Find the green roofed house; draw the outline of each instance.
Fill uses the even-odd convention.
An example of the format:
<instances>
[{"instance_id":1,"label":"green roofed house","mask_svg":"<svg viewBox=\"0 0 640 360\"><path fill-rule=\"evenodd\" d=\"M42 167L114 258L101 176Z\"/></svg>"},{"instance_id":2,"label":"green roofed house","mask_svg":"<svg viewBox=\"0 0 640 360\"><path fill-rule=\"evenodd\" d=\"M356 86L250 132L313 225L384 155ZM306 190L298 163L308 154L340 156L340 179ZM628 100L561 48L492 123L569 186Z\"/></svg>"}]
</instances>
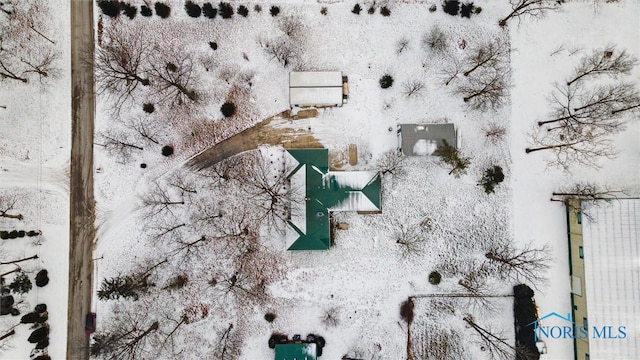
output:
<instances>
[{"instance_id":1,"label":"green roofed house","mask_svg":"<svg viewBox=\"0 0 640 360\"><path fill-rule=\"evenodd\" d=\"M329 171L328 149L288 149L287 154L288 168L294 169L287 175L292 187L302 190L292 195L287 231L287 242L288 250L324 250L329 249L331 242L329 213L335 211L381 212L381 178L379 172L359 171Z\"/></svg>"},{"instance_id":2,"label":"green roofed house","mask_svg":"<svg viewBox=\"0 0 640 360\"><path fill-rule=\"evenodd\" d=\"M317 347L316 343L287 343L285 344L276 344L275 349L275 360L317 360Z\"/></svg>"}]
</instances>

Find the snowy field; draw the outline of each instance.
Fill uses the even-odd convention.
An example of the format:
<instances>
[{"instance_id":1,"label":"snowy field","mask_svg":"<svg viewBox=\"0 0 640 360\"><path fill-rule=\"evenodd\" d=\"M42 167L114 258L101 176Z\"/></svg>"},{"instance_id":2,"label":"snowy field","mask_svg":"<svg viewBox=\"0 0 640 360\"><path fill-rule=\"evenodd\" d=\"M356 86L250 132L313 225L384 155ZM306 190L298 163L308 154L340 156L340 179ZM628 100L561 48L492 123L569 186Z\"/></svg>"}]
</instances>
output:
<instances>
[{"instance_id":1,"label":"snowy field","mask_svg":"<svg viewBox=\"0 0 640 360\"><path fill-rule=\"evenodd\" d=\"M7 79L0 81L0 152L0 197L4 206L9 200L16 200L14 208L9 214L22 214L23 220L0 217L0 231L19 230L41 232L41 235L4 240L0 240L0 262L7 262L37 255L37 259L12 264L0 265L0 273L21 269L17 272L4 276L5 285L12 283L16 276L24 272L32 282L32 289L24 294L14 294L14 307L20 311L20 316L4 315L0 317L0 337L13 328L16 334L0 341L0 359L28 359L35 345L26 341L33 331L32 324L20 324L21 316L34 311L34 306L46 303L50 330L48 347L44 350L53 358L66 358L67 326L69 210L69 162L71 125L70 70L69 7L68 3L56 1L36 2L40 8L51 4L50 10L44 9L36 15L31 14L32 25L50 40L44 39L31 30L21 30L21 49L37 55L49 50L58 55L51 64L52 69L46 77L29 76L29 83ZM48 271L49 283L43 287L36 286L35 275L44 268ZM20 2L26 8L33 2ZM0 22L7 20L1 17ZM16 26L11 28L20 31Z\"/></svg>"},{"instance_id":2,"label":"snowy field","mask_svg":"<svg viewBox=\"0 0 640 360\"><path fill-rule=\"evenodd\" d=\"M614 138L619 157L601 162L602 169L574 166L569 173L546 165L552 154L544 152L525 154L535 123L548 115L548 97L555 83L565 81L582 56L612 43L638 57L640 53L640 3L628 0L594 6L591 1L573 1L539 19L513 19L504 30L496 24L511 10L507 1L474 1L483 11L467 19L428 9L439 0L387 2L390 16L366 13L372 3L363 3L360 15L351 13L355 3L338 1L279 2L280 14L270 16L271 2L260 2L260 13L250 4L247 18L234 14L232 19L188 18L183 1L171 0L171 17L108 18L96 6L96 43L107 47L114 31L125 39L140 39L149 65L141 72L149 76L168 75L169 62L190 73L185 84L197 96L139 85L115 116L109 90L97 97L95 180L98 239L95 255L98 281L126 278L135 290L124 298L94 301L99 318L95 341L107 345L110 336L129 329L134 337L142 333L132 358L188 359L209 358L258 360L274 358L266 342L272 333L323 335L327 342L322 358L405 359L410 341L413 356L424 356L424 342L446 346L441 340L450 333L458 340L450 352L471 359L490 358L465 318L498 331L513 343L512 297L481 303L456 299L434 301L430 295L467 293L460 281L482 280L484 293L507 296L516 282L488 264L484 253L501 246L550 246L552 254L546 282L534 287L540 314L570 312L566 221L562 204L549 201L552 191L583 180L637 192L640 185L640 124L633 122ZM339 108L320 109L317 119L282 120L273 126L307 130L330 151L330 159L343 159L350 143L358 146L358 165L344 165L341 170L380 170L380 158L397 146L396 125L403 123L453 123L458 131L461 155L471 159L465 173L457 177L435 157L407 157L400 172L383 176L381 214L334 213L333 221L349 224L347 230L335 230L332 249L322 252L286 252L280 216L285 189L281 180L287 169L270 167L264 159L281 164L282 147L263 147L194 174L182 164L193 155L267 118L288 109L288 73L293 70L338 70L349 77L350 102ZM62 65L60 75L45 85L0 83L0 119L0 184L2 193L21 193L23 221L0 218L0 230L42 230L42 237L0 241L0 262L38 254L40 258L20 265L30 275L46 267L52 282L18 298L23 315L39 303L48 303L51 328L49 354L54 358L65 358L68 251L68 170L70 127L69 69ZM446 86L457 63L464 69L470 54L491 41L503 42L510 50L501 61L509 87L498 105L475 110L456 90L468 80L460 73ZM0 342L0 358L26 358L31 350L28 325L20 325L16 335ZM69 62L68 7L55 7L54 25L63 65ZM501 166L506 178L490 195L477 185L487 167ZM572 359L571 340L547 341L548 359ZM442 30L446 49L436 52L422 41L435 28ZM402 302L417 295L411 327L399 314ZM285 43L290 45L286 67L271 49ZM229 100L237 105L237 114L225 119L219 108ZM9 315L0 317L0 335L20 320ZM485 134L491 126L505 129L504 134L492 140ZM395 79L391 88L381 89L379 80L386 73ZM438 286L427 279L434 270L443 276ZM636 66L628 79L640 84L640 69ZM175 154L165 157L160 154L164 145L172 146ZM416 237L423 239L411 247L398 243ZM144 112L142 104L154 104L154 113ZM266 313L276 315L271 322L265 320ZM144 1L130 1L139 8Z\"/></svg>"},{"instance_id":3,"label":"snowy field","mask_svg":"<svg viewBox=\"0 0 640 360\"><path fill-rule=\"evenodd\" d=\"M486 293L507 296L515 282L486 265L485 252L502 245L552 248L547 283L534 284L540 313L570 311L564 207L549 200L553 191L584 179L633 190L638 186L638 124L615 137L620 157L602 163L602 170L576 167L569 173L547 166L550 153L525 154L535 122L548 115L547 98L555 82L563 81L581 57L612 42L634 55L639 54L637 33L630 31L621 37L615 28L633 28L638 19L638 3L624 1L595 8L588 2L569 3L542 19L514 21L504 31L495 24L509 11L508 3L476 2L484 11L467 19L428 10L430 2L390 3L391 17L367 14L353 15L353 3L280 4L281 12L276 18L267 13L270 4L244 18L237 14L230 20L189 19L176 1L171 18L102 19L105 35L110 25L134 33L143 22L146 36L170 54L178 46L193 57L193 83L205 101L159 106L152 115L142 112L142 103L163 101L152 92L136 88L130 111L114 122L109 113L110 99L102 97L98 129L119 129L122 137L142 148L114 157L114 150L97 152L97 196L98 200L100 279L127 275L144 279L138 299L98 301L101 335L134 323L138 332L156 326L160 329L143 342L141 356L159 350L160 357L183 358L221 356L223 349L230 358L267 359L273 356L265 341L271 333L322 335L327 341L323 357L334 360L345 355L358 358L401 359L407 355L407 323L400 318L400 304L411 296L466 293L459 281L483 275ZM277 224L256 214L269 203L243 175L267 171L259 165L261 156L269 159L283 150L266 147L223 163L198 175L180 166L182 162L202 149L287 108L288 71L293 70L339 70L349 77L350 100L343 108L321 109L317 118L281 122L279 126L309 130L338 159L350 143L358 147L358 163L343 170L376 170L383 154L397 146L397 123L453 123L458 128L461 155L471 158L466 173L456 178L435 158L407 158L401 174L384 176L382 214L333 213L334 221L348 224L348 230L335 230L333 247L327 252L286 252ZM464 63L473 50L497 38L512 49L506 58L512 89L499 105L474 110L455 89L465 79L460 75L446 86L452 63ZM508 297L492 307L452 300L453 317L427 315L433 306L420 301L411 329L415 355L426 333L455 331L469 359L489 357L462 319L468 315L506 334L506 342L513 342L511 301ZM125 130L128 116L151 118L159 141L153 143ZM477 185L485 169L495 165L502 166L507 180L488 195ZM264 48L288 37L294 43L295 55L285 67ZM423 44L423 37L436 26L444 32L447 50L438 53ZM566 359L573 355L570 340L546 343L549 359ZM193 142L189 137L204 121L218 125L208 142ZM228 100L240 99L241 115L226 119L217 109ZM415 232L427 239L407 251L398 241ZM505 128L507 132L493 142L485 134L491 125ZM392 87L382 90L377 81L386 73L395 79ZM160 146L172 144L177 152L171 157L160 157ZM433 270L443 275L440 285L431 285L427 277ZM236 227L243 246L228 243ZM411 95L408 90L417 80L425 86ZM272 323L264 320L267 313L276 314ZM590 34L578 43L574 34ZM637 67L631 77L638 80Z\"/></svg>"}]
</instances>

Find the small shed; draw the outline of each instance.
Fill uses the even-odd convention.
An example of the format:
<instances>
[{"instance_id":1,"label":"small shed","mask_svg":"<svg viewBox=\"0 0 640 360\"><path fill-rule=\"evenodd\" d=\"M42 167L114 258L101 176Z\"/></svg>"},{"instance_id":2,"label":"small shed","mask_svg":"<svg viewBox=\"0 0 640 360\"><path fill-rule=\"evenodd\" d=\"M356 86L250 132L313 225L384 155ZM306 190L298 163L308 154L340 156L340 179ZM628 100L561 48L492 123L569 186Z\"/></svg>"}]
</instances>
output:
<instances>
[{"instance_id":1,"label":"small shed","mask_svg":"<svg viewBox=\"0 0 640 360\"><path fill-rule=\"evenodd\" d=\"M317 343L287 343L285 344L276 344L275 349L275 360L317 360Z\"/></svg>"},{"instance_id":2,"label":"small shed","mask_svg":"<svg viewBox=\"0 0 640 360\"><path fill-rule=\"evenodd\" d=\"M341 106L346 102L348 95L347 78L340 72L319 71L315 72L290 72L289 85L290 105L292 108L297 107L316 107Z\"/></svg>"},{"instance_id":3,"label":"small shed","mask_svg":"<svg viewBox=\"0 0 640 360\"><path fill-rule=\"evenodd\" d=\"M424 156L437 155L436 150L446 142L448 144L457 148L457 133L453 124L447 123L443 124L399 124L397 132L398 140L398 148L404 156Z\"/></svg>"}]
</instances>

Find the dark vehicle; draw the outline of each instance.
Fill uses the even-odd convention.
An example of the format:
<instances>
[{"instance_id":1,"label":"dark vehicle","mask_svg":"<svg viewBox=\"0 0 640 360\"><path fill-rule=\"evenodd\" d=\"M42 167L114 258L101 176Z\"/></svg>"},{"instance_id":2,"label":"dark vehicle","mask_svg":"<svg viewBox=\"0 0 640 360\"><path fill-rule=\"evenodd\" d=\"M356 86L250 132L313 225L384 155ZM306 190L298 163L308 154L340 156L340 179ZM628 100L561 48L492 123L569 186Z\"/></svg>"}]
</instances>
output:
<instances>
[{"instance_id":1,"label":"dark vehicle","mask_svg":"<svg viewBox=\"0 0 640 360\"><path fill-rule=\"evenodd\" d=\"M96 328L96 313L92 312L87 314L85 318L85 332L88 336L89 335L95 332Z\"/></svg>"}]
</instances>

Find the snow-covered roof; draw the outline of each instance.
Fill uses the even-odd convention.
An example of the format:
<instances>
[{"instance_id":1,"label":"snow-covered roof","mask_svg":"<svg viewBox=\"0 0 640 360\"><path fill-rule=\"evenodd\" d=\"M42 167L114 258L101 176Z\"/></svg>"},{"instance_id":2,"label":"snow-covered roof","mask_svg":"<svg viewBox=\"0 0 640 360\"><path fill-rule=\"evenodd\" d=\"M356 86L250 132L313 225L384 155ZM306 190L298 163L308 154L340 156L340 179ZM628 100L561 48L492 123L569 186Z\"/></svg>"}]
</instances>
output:
<instances>
[{"instance_id":1,"label":"snow-covered roof","mask_svg":"<svg viewBox=\"0 0 640 360\"><path fill-rule=\"evenodd\" d=\"M304 190L306 187L306 165L302 165L290 178L290 185L292 189L302 189L302 191L296 191L292 192L290 204L291 223L304 233L307 231L306 224L306 206L305 208L306 201L305 199L306 195Z\"/></svg>"},{"instance_id":2,"label":"snow-covered roof","mask_svg":"<svg viewBox=\"0 0 640 360\"><path fill-rule=\"evenodd\" d=\"M331 211L380 211L379 190L370 193L362 191L369 185L375 183L378 174L374 172L364 171L351 171L347 172L342 171L338 172L328 172L323 179L323 183L326 188L330 188L334 184L340 188L347 189L354 189L345 191L346 197L338 201L328 208Z\"/></svg>"},{"instance_id":3,"label":"snow-covered roof","mask_svg":"<svg viewBox=\"0 0 640 360\"><path fill-rule=\"evenodd\" d=\"M340 106L343 102L343 95L342 72L290 72L289 94L291 107L324 106Z\"/></svg>"},{"instance_id":4,"label":"snow-covered roof","mask_svg":"<svg viewBox=\"0 0 640 360\"><path fill-rule=\"evenodd\" d=\"M404 155L409 156L425 156L432 155L446 140L449 145L457 147L457 138L455 128L453 124L448 123L446 124L400 124L398 134L399 147Z\"/></svg>"},{"instance_id":5,"label":"snow-covered roof","mask_svg":"<svg viewBox=\"0 0 640 360\"><path fill-rule=\"evenodd\" d=\"M288 163L297 164L296 168L289 174L289 180L292 188L301 189L301 196L292 195L291 202L291 212L286 235L288 250L322 250L330 248L330 225L328 217L330 211L380 211L380 203L381 181L379 173L363 171L343 172L328 172L328 149L291 149L287 151L294 160L287 158Z\"/></svg>"},{"instance_id":6,"label":"snow-covered roof","mask_svg":"<svg viewBox=\"0 0 640 360\"><path fill-rule=\"evenodd\" d=\"M339 87L321 87L299 88L290 88L290 105L293 107L326 106L341 106L343 99L342 86Z\"/></svg>"},{"instance_id":7,"label":"snow-covered roof","mask_svg":"<svg viewBox=\"0 0 640 360\"><path fill-rule=\"evenodd\" d=\"M290 72L290 87L342 87L342 72L317 71L312 71L308 72Z\"/></svg>"},{"instance_id":8,"label":"snow-covered roof","mask_svg":"<svg viewBox=\"0 0 640 360\"><path fill-rule=\"evenodd\" d=\"M612 326L616 331L619 326L627 326L627 336L624 340L595 338L589 338L589 356L594 359L634 359L640 351L640 226L640 198L609 201L583 202L583 213L589 216L582 216L585 280L588 321L590 326Z\"/></svg>"}]
</instances>

